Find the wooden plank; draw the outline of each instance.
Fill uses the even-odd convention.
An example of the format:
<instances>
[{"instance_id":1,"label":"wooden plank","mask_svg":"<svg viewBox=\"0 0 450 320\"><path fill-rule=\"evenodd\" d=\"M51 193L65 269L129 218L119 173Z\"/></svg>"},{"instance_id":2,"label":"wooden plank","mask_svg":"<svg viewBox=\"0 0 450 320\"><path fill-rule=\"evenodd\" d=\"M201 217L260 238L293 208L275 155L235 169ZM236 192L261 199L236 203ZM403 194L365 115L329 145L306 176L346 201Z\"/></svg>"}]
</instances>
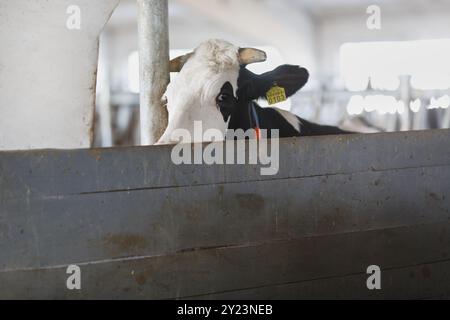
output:
<instances>
[{"instance_id":1,"label":"wooden plank","mask_svg":"<svg viewBox=\"0 0 450 320\"><path fill-rule=\"evenodd\" d=\"M280 142L280 173L275 176L259 176L259 166L174 166L170 160L171 146L97 150L12 152L0 152L0 286L8 288L0 297L61 298L178 298L279 286L325 278L340 278L359 273L370 264L379 264L383 268L406 268L419 264L435 264L449 259L450 245L450 149L442 147L450 144L450 130L335 137L285 139ZM73 263L82 265L85 289L77 293L65 290L66 266ZM406 287L396 293L409 297L417 294ZM333 293L334 288L323 286L322 296ZM436 273L446 276L438 267Z\"/></svg>"},{"instance_id":2,"label":"wooden plank","mask_svg":"<svg viewBox=\"0 0 450 320\"><path fill-rule=\"evenodd\" d=\"M448 270L437 265L434 269L434 264L444 262L448 264L450 260L450 222L442 223L322 236L216 248L199 249L158 256L92 262L80 265L82 272L82 290L78 292L69 291L65 288L66 266L54 266L46 268L22 270L0 271L0 284L8 289L0 293L2 299L21 297L22 298L137 298L144 299L178 298L208 295L225 292L275 286L321 279L335 279L322 287L316 288L315 295L327 297L338 289L331 285L340 278L364 273L369 265L377 264L384 270L407 268L413 266L428 264L428 272L416 276L427 278L427 274L433 274L432 282L442 277L448 280ZM421 297L412 282L403 282L404 276L401 272L385 279L396 284L391 291L387 289L386 294L407 297ZM364 283L354 283L355 293L361 292L361 287ZM450 286L448 281L446 287Z\"/></svg>"},{"instance_id":3,"label":"wooden plank","mask_svg":"<svg viewBox=\"0 0 450 320\"><path fill-rule=\"evenodd\" d=\"M450 299L450 260L428 264L424 264L401 268L382 270L381 283L381 290L367 290L366 283L368 275L363 273L345 276L320 279L263 287L226 292L201 296L188 297L183 299L228 300L264 300L283 299L287 300L298 299L431 299Z\"/></svg>"},{"instance_id":4,"label":"wooden plank","mask_svg":"<svg viewBox=\"0 0 450 320\"><path fill-rule=\"evenodd\" d=\"M216 184L230 182L266 181L276 179L297 178L371 171L449 165L450 161L450 149L443 147L450 144L450 130L430 130L428 131L339 136L282 139L280 143L280 170L276 176L260 176L260 166L244 165L211 166L201 165L174 165L170 157L172 146L159 146L135 148L60 151L50 150L27 152L0 152L0 198L16 197L21 198L80 194L118 190L132 190L150 188L162 188Z\"/></svg>"},{"instance_id":5,"label":"wooden plank","mask_svg":"<svg viewBox=\"0 0 450 320\"><path fill-rule=\"evenodd\" d=\"M269 181L186 188L162 189L39 198L7 200L1 204L0 227L0 269L41 267L125 257L158 255L188 249L234 245L244 243L348 232L447 221L450 217L450 199L448 195L450 176L450 167L411 169L296 179L286 179Z\"/></svg>"}]
</instances>

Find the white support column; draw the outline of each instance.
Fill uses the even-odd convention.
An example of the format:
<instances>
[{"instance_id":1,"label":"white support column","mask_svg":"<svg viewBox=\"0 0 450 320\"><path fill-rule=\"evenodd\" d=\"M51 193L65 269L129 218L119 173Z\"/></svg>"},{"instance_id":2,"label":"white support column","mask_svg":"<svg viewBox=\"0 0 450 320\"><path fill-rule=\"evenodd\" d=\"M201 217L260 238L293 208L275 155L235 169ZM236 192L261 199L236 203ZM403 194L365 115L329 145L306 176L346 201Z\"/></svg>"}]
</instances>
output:
<instances>
[{"instance_id":1,"label":"white support column","mask_svg":"<svg viewBox=\"0 0 450 320\"><path fill-rule=\"evenodd\" d=\"M99 35L120 0L24 0L18 1L0 0L0 150L59 149L92 148L98 55Z\"/></svg>"},{"instance_id":2,"label":"white support column","mask_svg":"<svg viewBox=\"0 0 450 320\"><path fill-rule=\"evenodd\" d=\"M99 116L99 128L101 139L101 147L112 147L113 145L112 120L111 113L111 99L110 66L111 68L109 55L110 49L109 44L110 42L108 34L104 32L100 37L99 60L97 79L97 105Z\"/></svg>"},{"instance_id":3,"label":"white support column","mask_svg":"<svg viewBox=\"0 0 450 320\"><path fill-rule=\"evenodd\" d=\"M140 103L141 145L151 145L157 142L167 126L168 117L167 110L162 106L161 99L165 91L170 79L169 66L169 48L168 25L168 0L137 0L139 13L138 23L139 33L140 77Z\"/></svg>"}]
</instances>

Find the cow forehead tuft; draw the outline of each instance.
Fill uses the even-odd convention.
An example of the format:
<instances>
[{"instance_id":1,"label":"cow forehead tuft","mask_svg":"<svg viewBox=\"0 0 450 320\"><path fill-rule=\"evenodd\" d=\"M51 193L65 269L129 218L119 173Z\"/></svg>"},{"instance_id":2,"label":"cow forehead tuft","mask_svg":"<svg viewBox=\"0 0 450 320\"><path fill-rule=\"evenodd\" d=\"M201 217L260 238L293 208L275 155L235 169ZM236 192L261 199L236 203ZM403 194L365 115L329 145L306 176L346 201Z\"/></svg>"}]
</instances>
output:
<instances>
[{"instance_id":1,"label":"cow forehead tuft","mask_svg":"<svg viewBox=\"0 0 450 320\"><path fill-rule=\"evenodd\" d=\"M216 67L220 69L230 68L234 67L235 68L239 68L238 51L239 48L228 42L224 40L216 39L211 39L199 45L195 51L195 59L207 63L209 67Z\"/></svg>"}]
</instances>

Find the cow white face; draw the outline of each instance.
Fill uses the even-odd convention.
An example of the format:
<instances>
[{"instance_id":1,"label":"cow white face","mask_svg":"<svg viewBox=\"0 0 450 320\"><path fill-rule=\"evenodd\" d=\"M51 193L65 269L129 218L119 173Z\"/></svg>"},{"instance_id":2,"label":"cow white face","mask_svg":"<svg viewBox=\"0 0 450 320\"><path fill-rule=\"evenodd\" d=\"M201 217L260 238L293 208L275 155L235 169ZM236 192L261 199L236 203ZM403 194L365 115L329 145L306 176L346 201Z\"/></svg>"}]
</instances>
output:
<instances>
[{"instance_id":1,"label":"cow white face","mask_svg":"<svg viewBox=\"0 0 450 320\"><path fill-rule=\"evenodd\" d=\"M178 129L184 129L190 132L193 142L205 142L203 138L194 135L194 122L201 121L203 131L210 129L216 129L222 132L224 137L227 128L227 124L217 105L216 100L220 94L222 87L228 82L236 93L237 87L237 82L241 65L262 61L266 59L265 53L255 49L241 49L223 40L210 40L200 45L193 53L178 58L171 61L171 71L179 71L178 76L169 85L165 94L169 116L169 125L157 144L169 144L179 142L173 136L173 132Z\"/></svg>"}]
</instances>

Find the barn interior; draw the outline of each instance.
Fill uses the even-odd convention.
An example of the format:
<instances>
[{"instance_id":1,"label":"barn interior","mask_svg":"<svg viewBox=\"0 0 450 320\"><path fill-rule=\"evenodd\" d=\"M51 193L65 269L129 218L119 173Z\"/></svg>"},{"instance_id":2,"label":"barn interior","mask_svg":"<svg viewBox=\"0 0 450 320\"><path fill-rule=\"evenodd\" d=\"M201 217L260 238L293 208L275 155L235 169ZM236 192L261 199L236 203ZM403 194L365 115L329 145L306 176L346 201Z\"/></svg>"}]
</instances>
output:
<instances>
[{"instance_id":1,"label":"barn interior","mask_svg":"<svg viewBox=\"0 0 450 320\"><path fill-rule=\"evenodd\" d=\"M450 297L450 147L450 36L448 32L449 0L19 0L0 0L0 299L212 299L433 299ZM247 67L259 74L283 64L301 65L310 71L309 83L291 98L276 105L314 123L333 125L367 134L347 134L279 139L257 139L182 145L187 152L194 151L194 162L173 160L181 145L154 145L158 127L165 127L160 98L169 78L167 44L170 40L170 57L185 54L209 38L225 39L240 47L257 47L267 52L268 60ZM228 155L248 155L248 163L228 163ZM179 113L191 120L202 113ZM276 170L266 175L262 170L273 164ZM218 162L207 161L214 152ZM267 151L270 142L270 158L259 151ZM181 89L193 90L188 84Z\"/></svg>"},{"instance_id":2,"label":"barn interior","mask_svg":"<svg viewBox=\"0 0 450 320\"><path fill-rule=\"evenodd\" d=\"M323 124L337 125L361 132L386 132L443 128L450 127L450 59L450 41L448 33L448 15L450 2L445 0L357 0L285 0L281 1L261 0L170 0L169 5L169 19L171 58L191 50L207 39L220 38L241 46L254 46L262 48L268 53L268 62L250 67L253 72L262 73L284 63L305 66L311 74L309 83L292 98L277 106L290 111L305 119ZM137 5L135 0L122 0L101 34L95 134L95 147L140 145L139 124L139 71Z\"/></svg>"}]
</instances>

